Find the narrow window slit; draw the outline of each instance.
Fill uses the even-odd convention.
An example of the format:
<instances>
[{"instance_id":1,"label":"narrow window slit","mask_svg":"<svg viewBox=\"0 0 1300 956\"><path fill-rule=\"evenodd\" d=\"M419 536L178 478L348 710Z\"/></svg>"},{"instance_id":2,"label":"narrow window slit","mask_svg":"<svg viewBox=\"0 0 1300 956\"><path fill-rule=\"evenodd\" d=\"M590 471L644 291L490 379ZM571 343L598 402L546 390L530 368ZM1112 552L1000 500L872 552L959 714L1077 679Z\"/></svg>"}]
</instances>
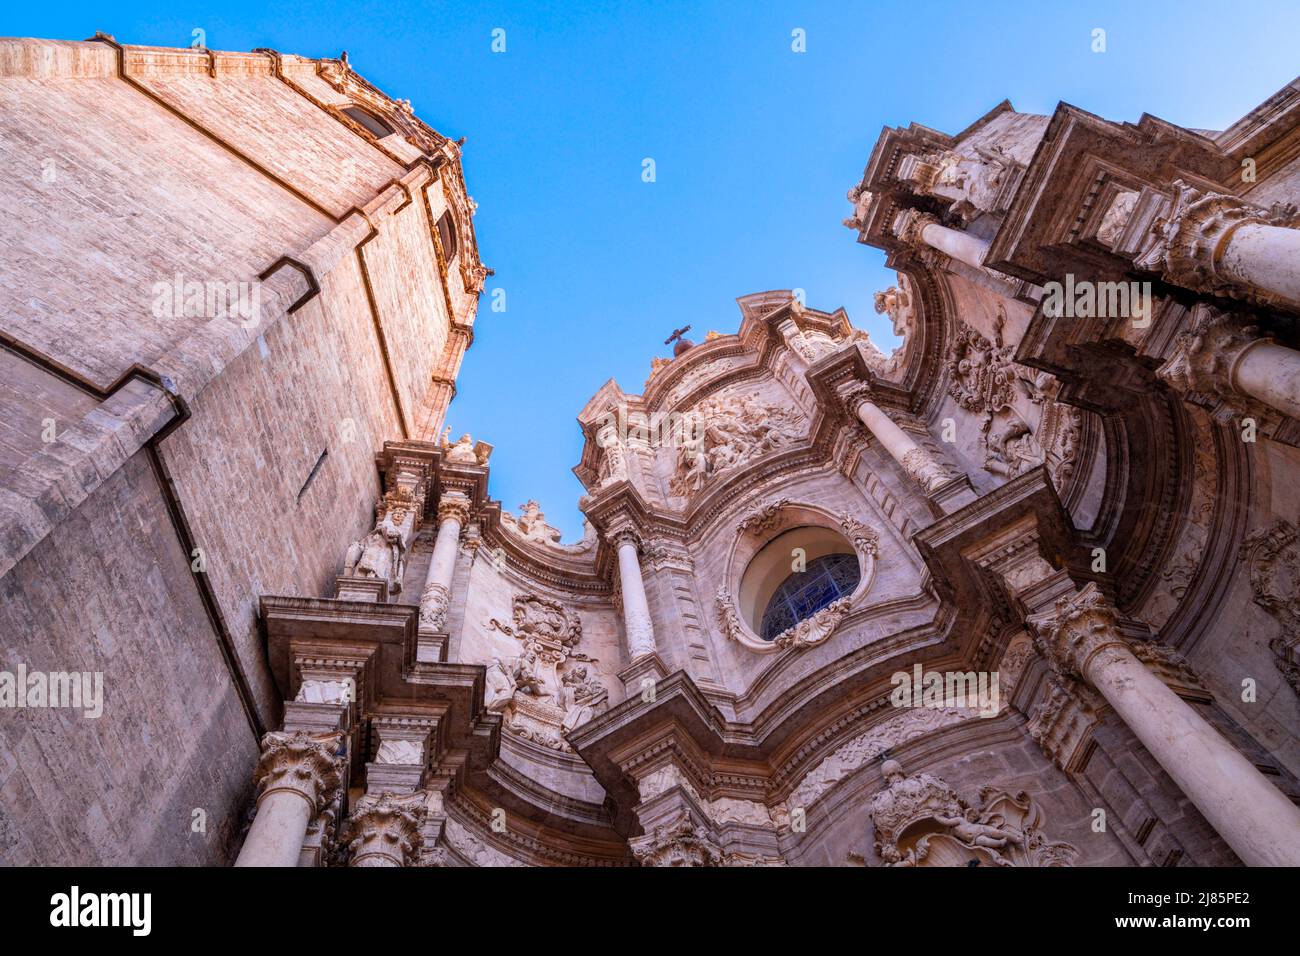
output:
<instances>
[{"instance_id":1,"label":"narrow window slit","mask_svg":"<svg viewBox=\"0 0 1300 956\"><path fill-rule=\"evenodd\" d=\"M297 501L300 502L317 475L324 463L328 454L327 448L321 452L304 483L297 494Z\"/></svg>"}]
</instances>

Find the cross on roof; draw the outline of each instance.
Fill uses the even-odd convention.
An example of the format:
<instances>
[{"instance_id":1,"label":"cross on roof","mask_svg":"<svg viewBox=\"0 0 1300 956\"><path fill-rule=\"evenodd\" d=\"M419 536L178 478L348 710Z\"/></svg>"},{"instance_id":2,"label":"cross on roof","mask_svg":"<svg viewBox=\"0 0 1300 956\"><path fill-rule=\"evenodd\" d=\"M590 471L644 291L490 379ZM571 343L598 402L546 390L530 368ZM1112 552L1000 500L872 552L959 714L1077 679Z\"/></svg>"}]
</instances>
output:
<instances>
[{"instance_id":1,"label":"cross on roof","mask_svg":"<svg viewBox=\"0 0 1300 956\"><path fill-rule=\"evenodd\" d=\"M687 326L677 329L665 340L664 344L667 345L673 343L674 341L682 338L686 332L690 331L692 327L691 325L687 325Z\"/></svg>"}]
</instances>

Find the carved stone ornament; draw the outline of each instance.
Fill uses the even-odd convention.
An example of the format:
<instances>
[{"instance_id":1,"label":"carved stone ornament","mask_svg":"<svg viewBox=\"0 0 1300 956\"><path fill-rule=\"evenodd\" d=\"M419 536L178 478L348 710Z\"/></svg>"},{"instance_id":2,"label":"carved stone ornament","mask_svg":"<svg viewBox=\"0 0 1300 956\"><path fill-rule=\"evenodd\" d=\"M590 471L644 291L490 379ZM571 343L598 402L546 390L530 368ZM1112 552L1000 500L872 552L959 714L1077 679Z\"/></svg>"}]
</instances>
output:
<instances>
[{"instance_id":1,"label":"carved stone ornament","mask_svg":"<svg viewBox=\"0 0 1300 956\"><path fill-rule=\"evenodd\" d=\"M987 787L981 789L979 805L972 805L958 796L942 779L927 773L906 776L897 760L886 760L882 767L887 785L872 798L870 816L876 832L875 850L886 866L968 866L972 865L1048 867L1072 865L1079 851L1070 844L1049 841L1041 831L1042 813L1034 800L1026 793L1013 794Z\"/></svg>"},{"instance_id":2,"label":"carved stone ornament","mask_svg":"<svg viewBox=\"0 0 1300 956\"><path fill-rule=\"evenodd\" d=\"M950 481L952 477L940 462L936 461L930 453L923 448L917 447L905 453L900 463L906 473L915 481L928 491L933 491Z\"/></svg>"},{"instance_id":3,"label":"carved stone ornament","mask_svg":"<svg viewBox=\"0 0 1300 956\"><path fill-rule=\"evenodd\" d=\"M1199 396L1221 403L1231 414L1269 420L1277 416L1268 407L1233 388L1232 368L1245 350L1260 342L1272 341L1271 337L1261 335L1258 328L1248 318L1231 314L1202 303L1193 308L1187 329L1179 334L1169 357L1156 372L1157 376L1182 394L1194 398Z\"/></svg>"},{"instance_id":4,"label":"carved stone ornament","mask_svg":"<svg viewBox=\"0 0 1300 956\"><path fill-rule=\"evenodd\" d=\"M849 190L846 197L853 206L852 214L843 220L843 226L860 232L865 228L868 215L873 199L873 194L862 184L857 184Z\"/></svg>"},{"instance_id":5,"label":"carved stone ornament","mask_svg":"<svg viewBox=\"0 0 1300 956\"><path fill-rule=\"evenodd\" d=\"M450 441L450 426L447 426L441 438L440 445L443 455L444 461L455 464L486 465L490 457L492 446L484 442L475 443L469 433L465 433L454 443Z\"/></svg>"},{"instance_id":6,"label":"carved stone ornament","mask_svg":"<svg viewBox=\"0 0 1300 956\"><path fill-rule=\"evenodd\" d=\"M903 243L910 246L923 246L922 234L925 228L930 225L940 225L939 220L933 214L915 209L905 209L898 212L892 225L892 232Z\"/></svg>"},{"instance_id":7,"label":"carved stone ornament","mask_svg":"<svg viewBox=\"0 0 1300 956\"><path fill-rule=\"evenodd\" d=\"M1053 609L1030 616L1027 620L1035 633L1035 647L1059 676L1086 679L1086 667L1093 656L1106 648L1121 645L1127 647L1127 643L1118 630L1116 612L1096 585L1090 582L1083 589L1058 599Z\"/></svg>"},{"instance_id":8,"label":"carved stone ornament","mask_svg":"<svg viewBox=\"0 0 1300 956\"><path fill-rule=\"evenodd\" d=\"M438 519L440 523L450 519L456 521L463 526L468 522L471 511L471 500L464 492L456 491L447 491L442 494L438 504Z\"/></svg>"},{"instance_id":9,"label":"carved stone ornament","mask_svg":"<svg viewBox=\"0 0 1300 956\"><path fill-rule=\"evenodd\" d=\"M1269 646L1274 655L1276 665L1293 691L1300 695L1300 536L1295 525L1285 520L1278 520L1266 528L1256 529L1246 536L1239 551L1240 559L1247 564L1255 602L1278 621L1281 626L1281 634L1270 641Z\"/></svg>"},{"instance_id":10,"label":"carved stone ornament","mask_svg":"<svg viewBox=\"0 0 1300 956\"><path fill-rule=\"evenodd\" d=\"M655 826L652 833L630 840L629 845L639 865L650 867L719 867L723 865L723 854L721 850L689 815L683 814L673 822Z\"/></svg>"},{"instance_id":11,"label":"carved stone ornament","mask_svg":"<svg viewBox=\"0 0 1300 956\"><path fill-rule=\"evenodd\" d=\"M426 586L421 596L419 618L419 625L421 629L425 629L440 633L445 631L447 616L450 605L450 593L447 587L437 582L430 582Z\"/></svg>"},{"instance_id":12,"label":"carved stone ornament","mask_svg":"<svg viewBox=\"0 0 1300 956\"><path fill-rule=\"evenodd\" d=\"M1138 268L1159 272L1172 284L1208 295L1240 299L1259 306L1272 307L1288 304L1278 297L1235 282L1216 272L1217 259L1234 230L1247 223L1286 227L1297 225L1297 212L1294 205L1277 203L1266 209L1251 204L1235 196L1201 190L1180 179L1171 184L1176 192L1170 212L1153 222L1147 241L1134 260Z\"/></svg>"},{"instance_id":13,"label":"carved stone ornament","mask_svg":"<svg viewBox=\"0 0 1300 956\"><path fill-rule=\"evenodd\" d=\"M1005 213L1024 167L997 146L976 147L966 152L947 150L905 156L898 165L898 178L910 182L916 192L951 202L950 213L964 222L970 222L985 213Z\"/></svg>"},{"instance_id":14,"label":"carved stone ornament","mask_svg":"<svg viewBox=\"0 0 1300 956\"><path fill-rule=\"evenodd\" d=\"M1049 461L1054 479L1064 480L1072 472L1080 421L1078 409L1057 413L1057 403L1047 396L1054 383L1046 376L1021 367L1013 361L1015 346L1003 341L1004 314L1000 309L995 319L995 334L993 342L970 326L960 323L947 360L948 391L961 408L980 416L980 443L985 455L983 467L990 472L1010 479ZM1030 403L1044 406L1040 429L1049 424L1055 455L1050 455L1016 407L1017 397L1023 395Z\"/></svg>"},{"instance_id":15,"label":"carved stone ornament","mask_svg":"<svg viewBox=\"0 0 1300 956\"><path fill-rule=\"evenodd\" d=\"M846 597L832 603L778 635L772 643L783 649L801 649L815 646L824 642L831 636L851 610L851 600Z\"/></svg>"},{"instance_id":16,"label":"carved stone ornament","mask_svg":"<svg viewBox=\"0 0 1300 956\"><path fill-rule=\"evenodd\" d=\"M744 517L738 526L741 533L752 534L758 536L765 535L778 527L781 522L783 510L790 504L790 499L782 498L761 502Z\"/></svg>"},{"instance_id":17,"label":"carved stone ornament","mask_svg":"<svg viewBox=\"0 0 1300 956\"><path fill-rule=\"evenodd\" d=\"M506 730L521 738L551 749L566 751L570 748L563 735L608 708L608 692L585 665L597 661L575 650L582 637L581 621L558 602L529 593L515 597L512 626L492 618L486 625L522 642L522 654L511 658L494 657L487 668L485 702L487 709L504 715Z\"/></svg>"},{"instance_id":18,"label":"carved stone ornament","mask_svg":"<svg viewBox=\"0 0 1300 956\"><path fill-rule=\"evenodd\" d=\"M874 558L878 555L880 535L877 531L850 514L844 512L840 519L840 527L844 534L858 554Z\"/></svg>"},{"instance_id":19,"label":"carved stone ornament","mask_svg":"<svg viewBox=\"0 0 1300 956\"><path fill-rule=\"evenodd\" d=\"M770 453L790 446L803 439L803 418L797 411L764 402L746 394L726 397L720 396L702 400L690 414L700 423L701 436L697 441L684 444L679 448L676 473L670 481L670 492L676 496L690 497L699 493L707 482L721 474L739 467Z\"/></svg>"},{"instance_id":20,"label":"carved stone ornament","mask_svg":"<svg viewBox=\"0 0 1300 956\"><path fill-rule=\"evenodd\" d=\"M845 383L838 387L837 394L849 416L855 419L859 419L859 410L861 406L874 400L874 394L870 385L866 382L856 380L851 382Z\"/></svg>"},{"instance_id":21,"label":"carved stone ornament","mask_svg":"<svg viewBox=\"0 0 1300 956\"><path fill-rule=\"evenodd\" d=\"M1105 710L1104 699L1085 684L1072 678L1051 675L1048 696L1033 709L1029 716L1027 731L1048 758L1063 770L1072 769L1075 760L1084 750L1084 746L1091 738L1091 732Z\"/></svg>"},{"instance_id":22,"label":"carved stone ornament","mask_svg":"<svg viewBox=\"0 0 1300 956\"><path fill-rule=\"evenodd\" d=\"M357 867L388 866L410 866L418 860L423 843L421 830L426 816L426 794L419 792L405 796L385 793L377 797L368 795L361 798L348 822L348 837L349 865Z\"/></svg>"},{"instance_id":23,"label":"carved stone ornament","mask_svg":"<svg viewBox=\"0 0 1300 956\"><path fill-rule=\"evenodd\" d=\"M300 731L295 733L271 732L262 738L262 751L254 776L258 799L274 791L291 791L303 797L313 808L313 816L322 812L340 790L344 766L342 757L339 753L343 739L340 733L316 734Z\"/></svg>"},{"instance_id":24,"label":"carved stone ornament","mask_svg":"<svg viewBox=\"0 0 1300 956\"><path fill-rule=\"evenodd\" d=\"M562 532L548 524L538 502L531 499L519 506L520 512L518 519L504 510L501 515L501 524L520 538L531 543L552 547L560 546Z\"/></svg>"}]
</instances>

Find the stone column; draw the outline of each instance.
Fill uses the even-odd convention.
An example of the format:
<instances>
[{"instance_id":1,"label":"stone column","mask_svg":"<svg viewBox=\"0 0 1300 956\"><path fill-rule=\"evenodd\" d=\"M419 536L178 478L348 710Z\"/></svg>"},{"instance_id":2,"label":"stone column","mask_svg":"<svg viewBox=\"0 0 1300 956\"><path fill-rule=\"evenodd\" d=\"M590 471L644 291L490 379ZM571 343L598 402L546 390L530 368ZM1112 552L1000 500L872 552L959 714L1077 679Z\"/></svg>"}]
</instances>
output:
<instances>
[{"instance_id":1,"label":"stone column","mask_svg":"<svg viewBox=\"0 0 1300 956\"><path fill-rule=\"evenodd\" d=\"M1156 371L1158 376L1179 391L1215 397L1239 416L1255 415L1261 411L1258 403L1300 420L1300 352L1278 345L1252 325L1249 319L1201 303L1193 310L1187 330L1179 335L1169 359Z\"/></svg>"},{"instance_id":2,"label":"stone column","mask_svg":"<svg viewBox=\"0 0 1300 956\"><path fill-rule=\"evenodd\" d=\"M443 493L438 505L438 529L433 552L420 602L420 619L419 626L422 631L444 632L446 628L446 619L450 601L460 532L470 513L470 500L464 492L450 491Z\"/></svg>"},{"instance_id":3,"label":"stone column","mask_svg":"<svg viewBox=\"0 0 1300 956\"><path fill-rule=\"evenodd\" d=\"M427 796L422 791L402 796L391 793L362 797L349 821L349 867L402 867L416 864L423 841L421 829L425 821Z\"/></svg>"},{"instance_id":4,"label":"stone column","mask_svg":"<svg viewBox=\"0 0 1300 956\"><path fill-rule=\"evenodd\" d=\"M948 482L951 478L937 461L873 402L870 386L865 383L857 383L844 391L842 396L847 408L868 428L890 455L902 466L906 473L928 493Z\"/></svg>"},{"instance_id":5,"label":"stone column","mask_svg":"<svg viewBox=\"0 0 1300 956\"><path fill-rule=\"evenodd\" d=\"M1274 204L1269 210L1249 203L1236 196L1204 191L1179 180L1174 182L1175 198L1169 213L1155 221L1146 245L1139 251L1135 261L1139 267L1162 272L1167 282L1207 294L1244 299L1260 306L1300 306L1300 229L1294 228L1300 221L1293 206Z\"/></svg>"},{"instance_id":6,"label":"stone column","mask_svg":"<svg viewBox=\"0 0 1300 956\"><path fill-rule=\"evenodd\" d=\"M974 268L982 268L984 258L989 247L989 242L962 231L941 225L934 215L914 209L907 209L898 213L892 226L894 235L909 245L925 244L949 256Z\"/></svg>"},{"instance_id":7,"label":"stone column","mask_svg":"<svg viewBox=\"0 0 1300 956\"><path fill-rule=\"evenodd\" d=\"M1300 866L1300 811L1215 729L1141 662L1118 627L1116 613L1093 583L1059 599L1051 610L1029 616L1039 650L1060 675L1081 678L1097 690L1241 859L1251 866Z\"/></svg>"},{"instance_id":8,"label":"stone column","mask_svg":"<svg viewBox=\"0 0 1300 956\"><path fill-rule=\"evenodd\" d=\"M635 534L625 530L615 534L611 540L617 550L629 659L633 661L656 653L656 644L638 555L639 542Z\"/></svg>"},{"instance_id":9,"label":"stone column","mask_svg":"<svg viewBox=\"0 0 1300 956\"><path fill-rule=\"evenodd\" d=\"M343 739L340 733L322 734L272 732L262 738L263 751L256 773L258 796L256 817L236 861L235 866L297 866L308 827L312 820L336 798L342 780L343 758L337 755Z\"/></svg>"}]
</instances>

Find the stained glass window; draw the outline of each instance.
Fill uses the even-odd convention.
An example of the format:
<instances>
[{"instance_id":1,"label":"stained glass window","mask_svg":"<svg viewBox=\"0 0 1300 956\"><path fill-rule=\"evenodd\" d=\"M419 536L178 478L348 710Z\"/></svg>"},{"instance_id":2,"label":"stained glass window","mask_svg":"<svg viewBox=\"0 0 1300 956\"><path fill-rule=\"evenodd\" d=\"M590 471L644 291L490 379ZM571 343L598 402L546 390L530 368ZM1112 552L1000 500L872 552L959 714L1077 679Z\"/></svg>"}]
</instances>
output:
<instances>
[{"instance_id":1,"label":"stained glass window","mask_svg":"<svg viewBox=\"0 0 1300 956\"><path fill-rule=\"evenodd\" d=\"M860 574L857 556L852 554L831 554L810 561L804 570L793 573L780 585L768 603L761 622L761 635L764 640L773 640L786 630L842 597L849 596L858 585Z\"/></svg>"}]
</instances>

